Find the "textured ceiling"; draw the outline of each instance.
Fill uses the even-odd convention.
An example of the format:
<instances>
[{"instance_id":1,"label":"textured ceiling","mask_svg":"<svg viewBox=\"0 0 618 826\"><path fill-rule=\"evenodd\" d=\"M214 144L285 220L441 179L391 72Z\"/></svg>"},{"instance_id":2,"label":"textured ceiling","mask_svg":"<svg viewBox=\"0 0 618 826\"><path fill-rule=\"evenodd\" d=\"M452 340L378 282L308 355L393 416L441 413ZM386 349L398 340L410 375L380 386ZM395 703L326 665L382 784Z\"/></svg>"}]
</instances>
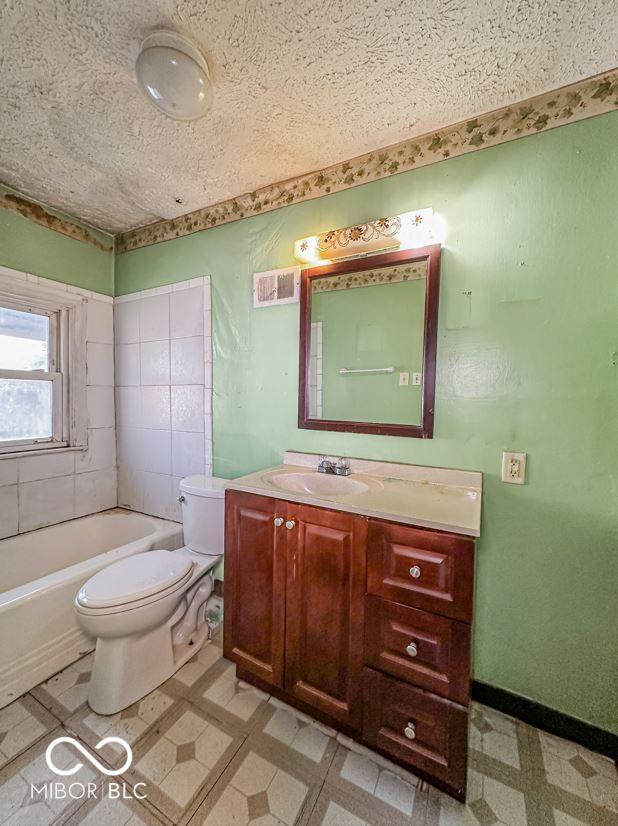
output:
<instances>
[{"instance_id":1,"label":"textured ceiling","mask_svg":"<svg viewBox=\"0 0 618 826\"><path fill-rule=\"evenodd\" d=\"M326 0L317 3L304 0L128 0L120 3L115 0L0 0L0 181L113 233L182 214L291 176L311 171L613 68L618 61L614 0L403 0ZM156 28L171 28L193 39L207 56L214 85L214 106L204 119L189 124L172 121L155 109L138 90L132 71L141 39Z\"/></svg>"}]
</instances>

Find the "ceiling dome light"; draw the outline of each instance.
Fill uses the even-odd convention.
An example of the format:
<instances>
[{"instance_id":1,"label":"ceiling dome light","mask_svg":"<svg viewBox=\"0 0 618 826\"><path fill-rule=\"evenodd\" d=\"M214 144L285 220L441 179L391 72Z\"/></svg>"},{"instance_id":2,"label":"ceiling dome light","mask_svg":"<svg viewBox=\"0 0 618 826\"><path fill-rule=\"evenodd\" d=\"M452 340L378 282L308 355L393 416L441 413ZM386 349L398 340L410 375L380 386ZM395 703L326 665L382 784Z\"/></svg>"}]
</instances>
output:
<instances>
[{"instance_id":1,"label":"ceiling dome light","mask_svg":"<svg viewBox=\"0 0 618 826\"><path fill-rule=\"evenodd\" d=\"M136 64L136 77L141 87L152 103L168 116L177 120L195 120L206 114L212 102L213 94L206 61L198 49L183 37L173 32L160 31L150 35L142 42Z\"/></svg>"}]
</instances>

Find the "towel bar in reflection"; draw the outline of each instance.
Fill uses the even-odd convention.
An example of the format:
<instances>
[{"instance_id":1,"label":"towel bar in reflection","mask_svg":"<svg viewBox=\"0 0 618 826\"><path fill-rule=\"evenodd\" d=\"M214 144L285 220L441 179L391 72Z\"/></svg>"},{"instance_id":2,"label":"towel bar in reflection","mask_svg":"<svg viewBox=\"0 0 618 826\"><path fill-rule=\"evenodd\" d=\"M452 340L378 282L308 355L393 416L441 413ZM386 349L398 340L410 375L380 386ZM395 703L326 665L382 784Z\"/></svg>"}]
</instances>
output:
<instances>
[{"instance_id":1,"label":"towel bar in reflection","mask_svg":"<svg viewBox=\"0 0 618 826\"><path fill-rule=\"evenodd\" d=\"M396 368L392 367L374 368L358 369L350 369L344 367L339 370L339 375L360 374L381 374L383 373L392 374Z\"/></svg>"}]
</instances>

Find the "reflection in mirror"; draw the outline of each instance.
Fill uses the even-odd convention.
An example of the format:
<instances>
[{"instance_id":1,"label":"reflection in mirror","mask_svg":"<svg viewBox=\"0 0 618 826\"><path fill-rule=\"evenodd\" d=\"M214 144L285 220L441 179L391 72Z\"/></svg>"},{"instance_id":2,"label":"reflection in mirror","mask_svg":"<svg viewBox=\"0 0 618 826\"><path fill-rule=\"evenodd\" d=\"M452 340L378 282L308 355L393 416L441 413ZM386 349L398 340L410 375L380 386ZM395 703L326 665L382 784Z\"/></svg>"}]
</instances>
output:
<instances>
[{"instance_id":1,"label":"reflection in mirror","mask_svg":"<svg viewBox=\"0 0 618 826\"><path fill-rule=\"evenodd\" d=\"M415 261L311 279L311 321L308 387L308 413L310 419L409 425L420 425L422 421L422 385L428 259Z\"/></svg>"}]
</instances>

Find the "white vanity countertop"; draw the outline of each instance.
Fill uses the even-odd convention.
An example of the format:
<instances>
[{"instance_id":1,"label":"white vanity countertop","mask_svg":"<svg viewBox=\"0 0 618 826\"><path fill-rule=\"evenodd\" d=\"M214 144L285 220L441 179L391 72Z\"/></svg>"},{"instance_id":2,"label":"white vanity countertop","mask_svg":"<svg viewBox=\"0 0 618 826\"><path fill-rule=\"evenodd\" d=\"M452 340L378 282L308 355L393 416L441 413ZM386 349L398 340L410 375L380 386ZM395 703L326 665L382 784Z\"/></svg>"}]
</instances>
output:
<instances>
[{"instance_id":1,"label":"white vanity countertop","mask_svg":"<svg viewBox=\"0 0 618 826\"><path fill-rule=\"evenodd\" d=\"M325 507L398 522L477 537L480 533L482 482L482 473L382 462L351 459L351 475L343 478L364 483L366 490L332 494L289 490L283 486L284 480L277 484L277 476L314 473L319 457L315 455L287 452L284 465L266 469L229 481L226 488L321 507Z\"/></svg>"}]
</instances>

